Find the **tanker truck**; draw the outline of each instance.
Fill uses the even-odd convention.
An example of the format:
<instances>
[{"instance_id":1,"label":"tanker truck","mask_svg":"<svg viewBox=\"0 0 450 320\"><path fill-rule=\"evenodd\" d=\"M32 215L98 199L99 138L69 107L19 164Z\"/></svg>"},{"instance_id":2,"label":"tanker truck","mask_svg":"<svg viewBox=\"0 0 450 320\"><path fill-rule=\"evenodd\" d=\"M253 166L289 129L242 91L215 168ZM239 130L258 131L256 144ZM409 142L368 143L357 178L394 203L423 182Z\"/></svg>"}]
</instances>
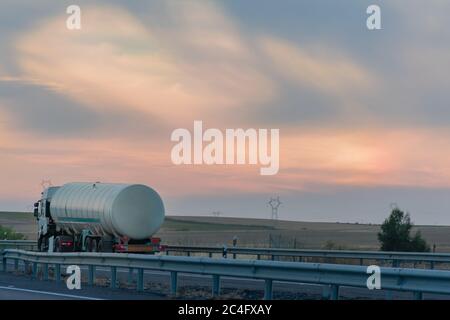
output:
<instances>
[{"instance_id":1,"label":"tanker truck","mask_svg":"<svg viewBox=\"0 0 450 320\"><path fill-rule=\"evenodd\" d=\"M115 184L95 182L97 183L69 183L62 186L52 186L47 188L42 192L40 200L34 204L34 214L38 223L38 251L73 252L117 252L154 253L163 250L159 238L152 237L159 229L164 221L165 213L164 205L161 198L157 192L148 186L136 184Z\"/></svg>"}]
</instances>

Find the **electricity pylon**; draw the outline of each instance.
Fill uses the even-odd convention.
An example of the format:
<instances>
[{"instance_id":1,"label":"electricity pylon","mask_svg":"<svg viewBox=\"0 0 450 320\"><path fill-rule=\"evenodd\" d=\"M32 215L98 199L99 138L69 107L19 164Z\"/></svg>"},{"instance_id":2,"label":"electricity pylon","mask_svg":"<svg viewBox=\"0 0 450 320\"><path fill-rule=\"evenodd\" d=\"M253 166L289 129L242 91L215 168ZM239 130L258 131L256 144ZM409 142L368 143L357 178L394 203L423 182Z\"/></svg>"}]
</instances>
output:
<instances>
[{"instance_id":1,"label":"electricity pylon","mask_svg":"<svg viewBox=\"0 0 450 320\"><path fill-rule=\"evenodd\" d=\"M281 202L278 197L274 198L271 198L268 204L271 208L271 219L274 220L278 220L278 209L282 203Z\"/></svg>"}]
</instances>

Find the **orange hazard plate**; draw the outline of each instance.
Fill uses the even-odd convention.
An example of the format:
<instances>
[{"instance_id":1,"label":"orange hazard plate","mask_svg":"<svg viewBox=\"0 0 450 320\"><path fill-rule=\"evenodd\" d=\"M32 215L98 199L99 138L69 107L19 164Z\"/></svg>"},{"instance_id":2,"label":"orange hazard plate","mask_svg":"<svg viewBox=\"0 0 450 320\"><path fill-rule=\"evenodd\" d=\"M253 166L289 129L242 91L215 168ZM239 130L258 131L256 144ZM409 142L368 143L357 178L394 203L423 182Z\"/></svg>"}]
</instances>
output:
<instances>
[{"instance_id":1,"label":"orange hazard plate","mask_svg":"<svg viewBox=\"0 0 450 320\"><path fill-rule=\"evenodd\" d=\"M129 243L127 252L153 252L155 251L153 246L145 245L134 245L130 244Z\"/></svg>"}]
</instances>

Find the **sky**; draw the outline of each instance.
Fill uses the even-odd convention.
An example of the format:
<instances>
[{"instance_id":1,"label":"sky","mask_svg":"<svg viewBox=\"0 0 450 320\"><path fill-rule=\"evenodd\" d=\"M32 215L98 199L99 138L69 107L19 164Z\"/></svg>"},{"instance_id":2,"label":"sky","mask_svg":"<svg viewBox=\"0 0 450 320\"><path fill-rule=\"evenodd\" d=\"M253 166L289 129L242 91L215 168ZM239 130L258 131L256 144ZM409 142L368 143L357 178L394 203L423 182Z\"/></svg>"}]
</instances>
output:
<instances>
[{"instance_id":1,"label":"sky","mask_svg":"<svg viewBox=\"0 0 450 320\"><path fill-rule=\"evenodd\" d=\"M151 186L162 195L168 215L209 215L218 210L224 216L270 218L270 209L267 204L271 196L280 196L279 218L285 220L381 223L394 203L409 213L417 224L450 224L450 30L447 19L450 3L445 0L391 0L387 1L341 0L265 0L93 1L1 0L0 8L0 210L28 211L41 192L41 181L50 179L55 186L74 181L141 183ZM260 176L258 165L173 165L170 156L172 147L171 134L177 128L193 129L193 120L201 120L206 128L275 128L280 130L280 170L276 176ZM372 4L380 5L382 29L369 31L366 26L366 8ZM81 30L68 30L66 8L74 3L81 7Z\"/></svg>"}]
</instances>

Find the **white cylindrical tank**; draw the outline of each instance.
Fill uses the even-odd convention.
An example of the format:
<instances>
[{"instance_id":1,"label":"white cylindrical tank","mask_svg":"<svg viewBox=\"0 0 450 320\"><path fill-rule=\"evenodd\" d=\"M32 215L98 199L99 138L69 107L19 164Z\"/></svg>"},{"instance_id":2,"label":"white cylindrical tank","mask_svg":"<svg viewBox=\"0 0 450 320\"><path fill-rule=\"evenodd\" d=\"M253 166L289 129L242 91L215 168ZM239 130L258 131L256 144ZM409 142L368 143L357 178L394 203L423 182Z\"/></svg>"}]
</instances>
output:
<instances>
[{"instance_id":1,"label":"white cylindrical tank","mask_svg":"<svg viewBox=\"0 0 450 320\"><path fill-rule=\"evenodd\" d=\"M130 184L84 183L70 183L62 186L52 195L50 206L50 213L57 226L71 233L79 233L84 229L90 230L93 234L123 237L125 236L131 239L143 239L148 238L158 231L164 221L165 213L163 202L158 193L151 188L144 185Z\"/></svg>"}]
</instances>

